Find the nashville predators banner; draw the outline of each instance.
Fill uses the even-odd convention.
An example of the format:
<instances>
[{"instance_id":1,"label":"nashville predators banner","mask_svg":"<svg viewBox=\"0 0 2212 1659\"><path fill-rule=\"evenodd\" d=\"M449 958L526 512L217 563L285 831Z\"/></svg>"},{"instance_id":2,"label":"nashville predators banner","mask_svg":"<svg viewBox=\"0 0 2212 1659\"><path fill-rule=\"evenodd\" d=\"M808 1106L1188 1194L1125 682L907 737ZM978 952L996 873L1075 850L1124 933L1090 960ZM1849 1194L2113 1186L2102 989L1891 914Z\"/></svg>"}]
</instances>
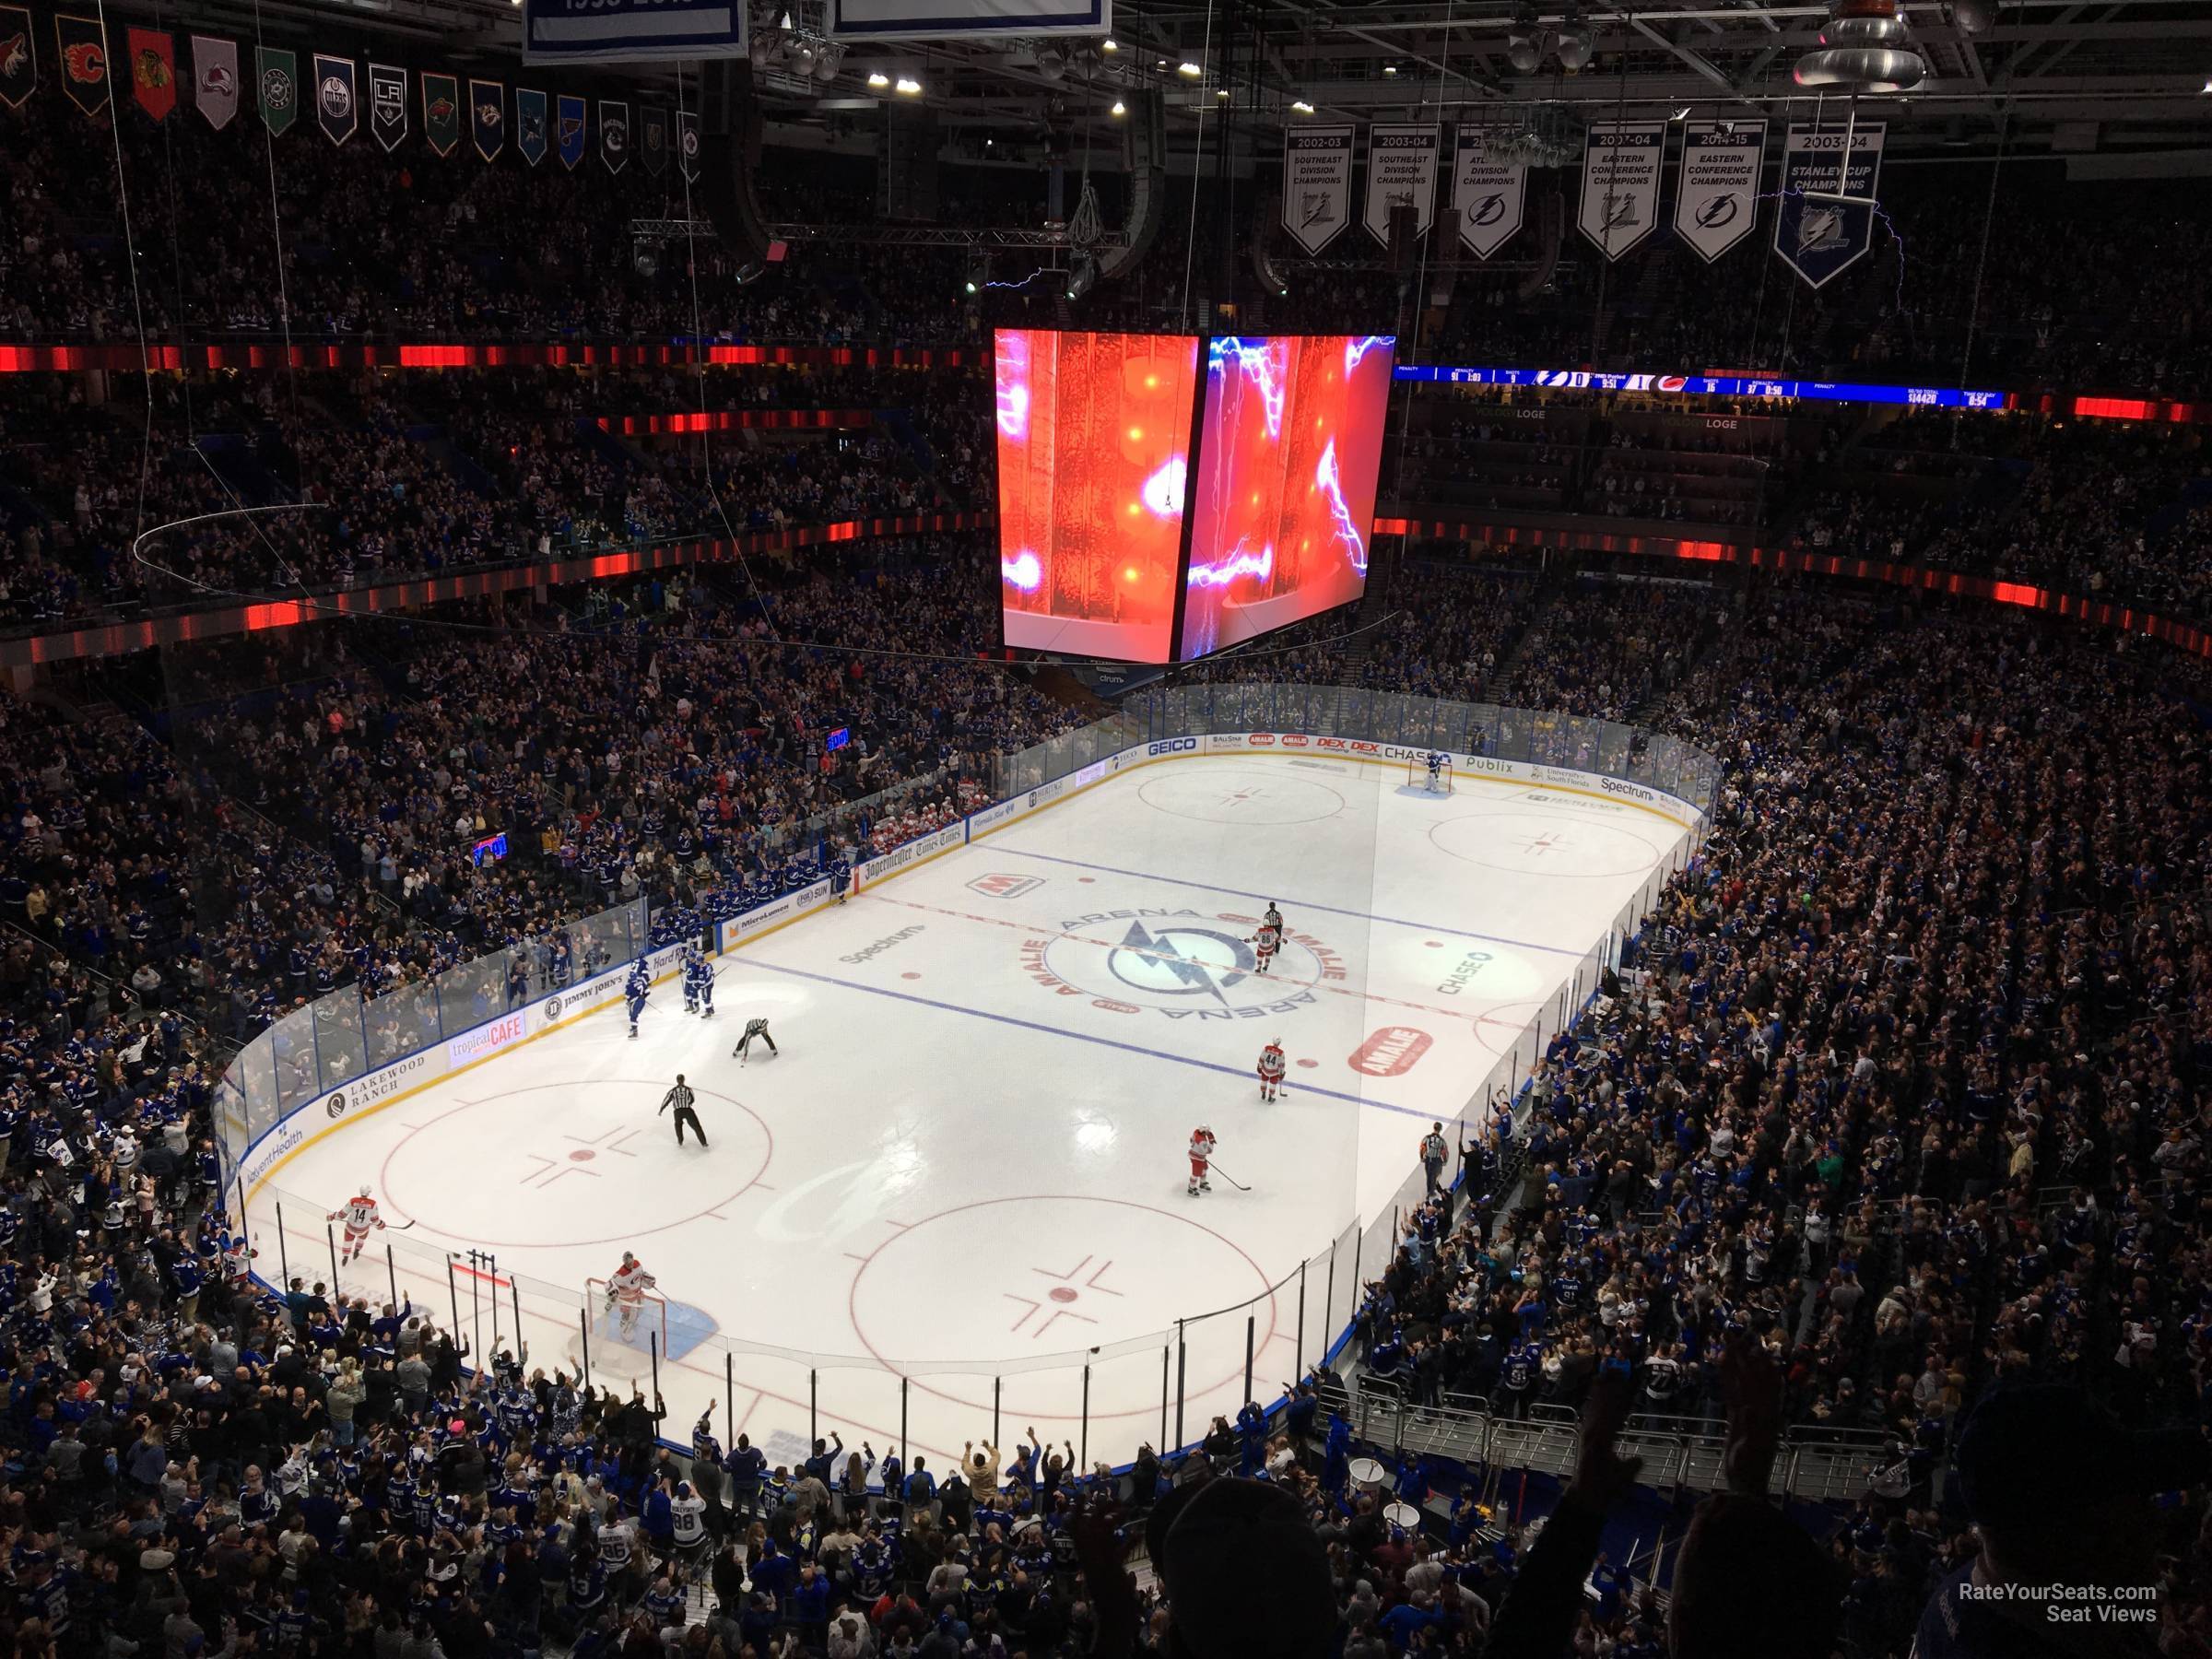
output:
<instances>
[{"instance_id":1,"label":"nashville predators banner","mask_svg":"<svg viewBox=\"0 0 2212 1659\"><path fill-rule=\"evenodd\" d=\"M334 145L343 147L359 129L357 65L353 60L318 53L312 57L318 125Z\"/></svg>"},{"instance_id":2,"label":"nashville predators banner","mask_svg":"<svg viewBox=\"0 0 2212 1659\"><path fill-rule=\"evenodd\" d=\"M99 20L58 14L55 20L58 56L65 89L71 101L87 115L97 114L106 107L110 94L107 51Z\"/></svg>"},{"instance_id":3,"label":"nashville predators banner","mask_svg":"<svg viewBox=\"0 0 2212 1659\"><path fill-rule=\"evenodd\" d=\"M228 39L195 35L191 38L195 107L214 130L224 130L235 117L240 105L238 43Z\"/></svg>"},{"instance_id":4,"label":"nashville predators banner","mask_svg":"<svg viewBox=\"0 0 2212 1659\"><path fill-rule=\"evenodd\" d=\"M657 177L665 171L668 150L668 122L666 111L656 107L647 107L640 111L641 153L643 166L649 174Z\"/></svg>"},{"instance_id":5,"label":"nashville predators banner","mask_svg":"<svg viewBox=\"0 0 2212 1659\"><path fill-rule=\"evenodd\" d=\"M170 32L132 26L128 31L127 40L135 99L156 122L166 120L176 105L175 52L173 37Z\"/></svg>"},{"instance_id":6,"label":"nashville predators banner","mask_svg":"<svg viewBox=\"0 0 2212 1659\"><path fill-rule=\"evenodd\" d=\"M547 152L547 96L543 90L518 88L515 93L516 115L516 143L518 151L533 169L540 164Z\"/></svg>"},{"instance_id":7,"label":"nashville predators banner","mask_svg":"<svg viewBox=\"0 0 2212 1659\"><path fill-rule=\"evenodd\" d=\"M459 89L457 78L450 74L426 74L421 75L426 141L440 157L451 156L459 144Z\"/></svg>"},{"instance_id":8,"label":"nashville predators banner","mask_svg":"<svg viewBox=\"0 0 2212 1659\"><path fill-rule=\"evenodd\" d=\"M688 111L679 111L676 116L677 144L679 168L687 181L696 182L699 176L700 155L700 142L698 113Z\"/></svg>"},{"instance_id":9,"label":"nashville predators banner","mask_svg":"<svg viewBox=\"0 0 2212 1659\"><path fill-rule=\"evenodd\" d=\"M32 16L26 8L0 5L0 100L12 108L20 109L36 88L37 73Z\"/></svg>"},{"instance_id":10,"label":"nashville predators banner","mask_svg":"<svg viewBox=\"0 0 2212 1659\"><path fill-rule=\"evenodd\" d=\"M293 51L256 47L256 65L261 113L270 134L280 136L294 124L299 106L297 55Z\"/></svg>"},{"instance_id":11,"label":"nashville predators banner","mask_svg":"<svg viewBox=\"0 0 2212 1659\"><path fill-rule=\"evenodd\" d=\"M586 147L586 101L581 95L558 95L556 133L558 151L564 167L572 170L582 162Z\"/></svg>"},{"instance_id":12,"label":"nashville predators banner","mask_svg":"<svg viewBox=\"0 0 2212 1659\"><path fill-rule=\"evenodd\" d=\"M502 150L505 141L505 90L503 82L472 79L468 82L472 144L482 160L489 162Z\"/></svg>"},{"instance_id":13,"label":"nashville predators banner","mask_svg":"<svg viewBox=\"0 0 2212 1659\"><path fill-rule=\"evenodd\" d=\"M371 105L371 125L372 134L385 153L393 151L406 136L409 121L406 85L407 71L403 67L371 63L368 67Z\"/></svg>"},{"instance_id":14,"label":"nashville predators banner","mask_svg":"<svg viewBox=\"0 0 2212 1659\"><path fill-rule=\"evenodd\" d=\"M627 100L601 100L599 103L600 151L603 161L610 173L618 175L626 166L630 147L629 107Z\"/></svg>"}]
</instances>

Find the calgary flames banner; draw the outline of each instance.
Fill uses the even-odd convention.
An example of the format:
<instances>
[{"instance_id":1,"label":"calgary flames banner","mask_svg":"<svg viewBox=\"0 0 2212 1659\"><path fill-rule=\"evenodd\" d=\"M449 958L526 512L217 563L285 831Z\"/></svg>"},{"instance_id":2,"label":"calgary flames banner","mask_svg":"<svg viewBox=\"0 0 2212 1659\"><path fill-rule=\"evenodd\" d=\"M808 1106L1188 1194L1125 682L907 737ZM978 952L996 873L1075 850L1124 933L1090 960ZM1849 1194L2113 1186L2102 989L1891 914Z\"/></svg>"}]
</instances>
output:
<instances>
[{"instance_id":1,"label":"calgary flames banner","mask_svg":"<svg viewBox=\"0 0 2212 1659\"><path fill-rule=\"evenodd\" d=\"M99 19L57 14L55 20L57 50L65 89L71 101L87 115L97 114L106 108L110 95L107 50Z\"/></svg>"}]
</instances>

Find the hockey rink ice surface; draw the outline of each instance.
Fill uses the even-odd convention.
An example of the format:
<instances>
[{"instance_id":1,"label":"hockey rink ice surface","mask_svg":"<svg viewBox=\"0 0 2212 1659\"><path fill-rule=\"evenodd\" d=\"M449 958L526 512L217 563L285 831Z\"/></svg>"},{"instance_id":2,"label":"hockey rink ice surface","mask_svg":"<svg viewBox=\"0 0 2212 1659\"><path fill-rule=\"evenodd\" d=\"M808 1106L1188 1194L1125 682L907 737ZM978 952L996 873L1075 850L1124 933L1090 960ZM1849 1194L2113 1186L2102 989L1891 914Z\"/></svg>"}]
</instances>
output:
<instances>
[{"instance_id":1,"label":"hockey rink ice surface","mask_svg":"<svg viewBox=\"0 0 2212 1659\"><path fill-rule=\"evenodd\" d=\"M324 1212L367 1182L391 1226L339 1282L382 1301L391 1285L487 1350L521 1334L533 1369L577 1366L582 1288L634 1251L670 1303L663 1435L682 1442L711 1401L716 1436L743 1430L777 1463L802 1457L810 1419L880 1453L900 1440L939 1470L994 1429L1007 1448L1028 1431L1117 1463L1161 1439L1162 1385L1180 1386L1185 1441L1241 1404L1249 1312L1255 1397L1268 1401L1341 1330L1355 1299L1351 1240L1403 1191L1432 1119L1452 1120L1539 1009L1549 1013L1626 903L1675 859L1687 830L1638 805L1547 786L1462 777L1449 798L1406 786L1404 769L1316 758L1224 754L1132 769L718 958L715 1018L687 1017L674 979L657 984L634 1041L618 1003L344 1123L289 1158L251 1201L263 1276L276 1280L276 1201L291 1272L329 1278ZM712 1147L678 1147L659 1102L679 1071L693 1085ZM593 1381L627 1388L645 1361L593 1322ZM1186 1196L1186 1141L1201 1122L1219 1137L1214 1191ZM1286 917L1286 948L1263 978L1244 941L1271 899ZM1290 1058L1283 1099L1261 1105L1252 1067L1269 1038ZM781 1053L730 1057L747 1017L766 1015Z\"/></svg>"}]
</instances>

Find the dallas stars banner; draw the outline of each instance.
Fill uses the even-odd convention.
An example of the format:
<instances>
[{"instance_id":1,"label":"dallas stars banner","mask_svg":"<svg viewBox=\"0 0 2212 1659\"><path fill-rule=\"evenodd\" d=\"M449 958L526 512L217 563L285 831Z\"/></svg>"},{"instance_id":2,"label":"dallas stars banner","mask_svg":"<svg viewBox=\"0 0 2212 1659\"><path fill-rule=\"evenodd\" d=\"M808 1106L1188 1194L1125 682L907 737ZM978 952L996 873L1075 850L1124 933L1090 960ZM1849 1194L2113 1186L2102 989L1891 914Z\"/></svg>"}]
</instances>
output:
<instances>
[{"instance_id":1,"label":"dallas stars banner","mask_svg":"<svg viewBox=\"0 0 2212 1659\"><path fill-rule=\"evenodd\" d=\"M293 51L256 47L256 66L260 111L270 134L282 136L296 121L299 105L297 55Z\"/></svg>"},{"instance_id":2,"label":"dallas stars banner","mask_svg":"<svg viewBox=\"0 0 2212 1659\"><path fill-rule=\"evenodd\" d=\"M1762 120L1734 120L1726 122L1696 121L1686 124L1674 218L1674 230L1708 263L1712 262L1748 236L1755 228L1767 124Z\"/></svg>"},{"instance_id":3,"label":"dallas stars banner","mask_svg":"<svg viewBox=\"0 0 2212 1659\"><path fill-rule=\"evenodd\" d=\"M1861 123L1850 127L1791 125L1786 138L1774 245L1777 254L1810 286L1819 288L1869 252L1886 123ZM1847 162L1843 153L1848 136L1850 152Z\"/></svg>"},{"instance_id":4,"label":"dallas stars banner","mask_svg":"<svg viewBox=\"0 0 2212 1659\"><path fill-rule=\"evenodd\" d=\"M1488 260L1520 229L1524 218L1527 164L1504 147L1509 135L1501 130L1464 126L1457 131L1450 205L1459 213L1459 239L1478 258Z\"/></svg>"},{"instance_id":5,"label":"dallas stars banner","mask_svg":"<svg viewBox=\"0 0 2212 1659\"><path fill-rule=\"evenodd\" d=\"M318 53L312 57L318 125L334 145L343 147L358 130L359 119L356 64L350 59Z\"/></svg>"},{"instance_id":6,"label":"dallas stars banner","mask_svg":"<svg viewBox=\"0 0 2212 1659\"><path fill-rule=\"evenodd\" d=\"M1577 228L1613 262L1638 244L1655 229L1666 124L1658 122L1594 124L1586 133L1583 187Z\"/></svg>"},{"instance_id":7,"label":"dallas stars banner","mask_svg":"<svg viewBox=\"0 0 2212 1659\"><path fill-rule=\"evenodd\" d=\"M385 153L393 151L406 137L409 122L406 85L407 71L403 67L371 63L368 69L371 106L371 126L372 134Z\"/></svg>"}]
</instances>

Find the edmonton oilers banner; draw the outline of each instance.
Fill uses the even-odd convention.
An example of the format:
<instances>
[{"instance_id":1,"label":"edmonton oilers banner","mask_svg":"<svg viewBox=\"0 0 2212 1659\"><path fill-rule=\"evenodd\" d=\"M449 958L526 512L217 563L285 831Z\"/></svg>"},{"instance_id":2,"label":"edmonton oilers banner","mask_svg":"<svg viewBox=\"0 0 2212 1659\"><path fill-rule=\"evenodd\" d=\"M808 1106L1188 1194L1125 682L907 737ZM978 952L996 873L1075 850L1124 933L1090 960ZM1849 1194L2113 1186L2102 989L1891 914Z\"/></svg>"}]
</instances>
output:
<instances>
[{"instance_id":1,"label":"edmonton oilers banner","mask_svg":"<svg viewBox=\"0 0 2212 1659\"><path fill-rule=\"evenodd\" d=\"M1777 255L1814 288L1820 288L1869 252L1886 124L1867 122L1849 130L1843 125L1816 127L1792 124L1786 138L1774 245ZM1843 155L1847 136L1851 147L1847 165ZM1845 200L1820 200L1821 196L1841 197Z\"/></svg>"},{"instance_id":2,"label":"edmonton oilers banner","mask_svg":"<svg viewBox=\"0 0 2212 1659\"><path fill-rule=\"evenodd\" d=\"M353 60L317 53L312 59L318 125L334 145L343 147L358 129L359 116L356 65Z\"/></svg>"},{"instance_id":3,"label":"edmonton oilers banner","mask_svg":"<svg viewBox=\"0 0 2212 1659\"><path fill-rule=\"evenodd\" d=\"M745 0L524 0L524 61L582 63L745 55L747 49Z\"/></svg>"},{"instance_id":4,"label":"edmonton oilers banner","mask_svg":"<svg viewBox=\"0 0 2212 1659\"><path fill-rule=\"evenodd\" d=\"M1755 227L1767 124L1764 120L1735 120L1726 122L1695 121L1686 124L1674 219L1676 233L1710 264L1746 238Z\"/></svg>"},{"instance_id":5,"label":"edmonton oilers banner","mask_svg":"<svg viewBox=\"0 0 2212 1659\"><path fill-rule=\"evenodd\" d=\"M1608 261L1616 260L1652 233L1655 226L1667 124L1653 122L1593 124L1586 133L1583 186L1577 222L1581 233L1602 250Z\"/></svg>"},{"instance_id":6,"label":"edmonton oilers banner","mask_svg":"<svg viewBox=\"0 0 2212 1659\"><path fill-rule=\"evenodd\" d=\"M1452 182L1451 204L1459 215L1459 237L1464 245L1478 258L1488 260L1521 227L1524 222L1527 165L1504 147L1513 135L1503 130L1464 125L1457 131Z\"/></svg>"},{"instance_id":7,"label":"edmonton oilers banner","mask_svg":"<svg viewBox=\"0 0 2212 1659\"><path fill-rule=\"evenodd\" d=\"M1280 218L1284 229L1307 254L1316 253L1349 223L1355 127L1347 125L1294 127L1285 134Z\"/></svg>"}]
</instances>

